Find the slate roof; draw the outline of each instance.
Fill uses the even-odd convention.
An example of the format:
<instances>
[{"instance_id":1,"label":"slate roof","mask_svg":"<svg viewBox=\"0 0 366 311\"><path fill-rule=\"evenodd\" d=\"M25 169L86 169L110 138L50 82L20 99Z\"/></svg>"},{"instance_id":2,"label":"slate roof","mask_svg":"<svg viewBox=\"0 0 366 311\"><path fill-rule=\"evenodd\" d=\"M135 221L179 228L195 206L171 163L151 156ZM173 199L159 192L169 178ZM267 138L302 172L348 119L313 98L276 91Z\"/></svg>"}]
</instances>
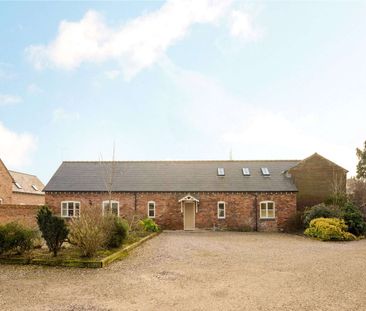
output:
<instances>
[{"instance_id":1,"label":"slate roof","mask_svg":"<svg viewBox=\"0 0 366 311\"><path fill-rule=\"evenodd\" d=\"M274 160L236 161L227 161L129 161L107 162L63 162L44 189L45 192L89 191L98 192L107 190L106 182L111 175L112 165L114 165L113 184L112 191L131 192L265 192L274 192L279 191L288 192L297 191L296 187L292 181L284 172L298 164L300 160ZM271 173L270 177L266 177L261 174L261 167L267 167ZM242 171L243 167L249 167L252 176L244 176ZM225 170L225 176L218 176L216 170L222 166Z\"/></svg>"},{"instance_id":2,"label":"slate roof","mask_svg":"<svg viewBox=\"0 0 366 311\"><path fill-rule=\"evenodd\" d=\"M31 194L40 195L44 195L43 188L44 188L44 184L39 180L37 176L19 172L8 170L14 181L12 185L12 191L14 192ZM21 187L21 189L18 188L15 184L16 181ZM37 187L38 191L33 188L32 185L34 185Z\"/></svg>"}]
</instances>

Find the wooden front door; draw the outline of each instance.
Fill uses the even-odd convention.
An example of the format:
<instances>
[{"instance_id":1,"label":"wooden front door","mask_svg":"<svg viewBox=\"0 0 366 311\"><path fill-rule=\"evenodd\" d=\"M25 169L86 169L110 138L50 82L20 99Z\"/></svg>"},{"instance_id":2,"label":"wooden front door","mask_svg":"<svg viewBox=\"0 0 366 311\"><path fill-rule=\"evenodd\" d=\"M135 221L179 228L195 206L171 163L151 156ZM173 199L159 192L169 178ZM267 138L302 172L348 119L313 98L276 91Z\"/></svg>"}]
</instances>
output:
<instances>
[{"instance_id":1,"label":"wooden front door","mask_svg":"<svg viewBox=\"0 0 366 311\"><path fill-rule=\"evenodd\" d=\"M194 203L185 203L184 210L184 230L194 230L195 228L195 208Z\"/></svg>"}]
</instances>

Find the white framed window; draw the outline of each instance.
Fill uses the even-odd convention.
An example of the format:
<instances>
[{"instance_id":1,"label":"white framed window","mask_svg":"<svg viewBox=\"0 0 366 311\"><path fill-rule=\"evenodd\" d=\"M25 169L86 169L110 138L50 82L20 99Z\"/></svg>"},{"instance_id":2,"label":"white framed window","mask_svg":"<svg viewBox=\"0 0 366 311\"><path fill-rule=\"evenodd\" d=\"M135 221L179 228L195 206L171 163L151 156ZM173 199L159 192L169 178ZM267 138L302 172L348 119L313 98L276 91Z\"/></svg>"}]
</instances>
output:
<instances>
[{"instance_id":1,"label":"white framed window","mask_svg":"<svg viewBox=\"0 0 366 311\"><path fill-rule=\"evenodd\" d=\"M114 215L119 216L119 202L114 200L109 201L109 200L107 201L103 201L102 205L103 207L103 215L110 214Z\"/></svg>"},{"instance_id":2,"label":"white framed window","mask_svg":"<svg viewBox=\"0 0 366 311\"><path fill-rule=\"evenodd\" d=\"M226 211L225 204L226 206L225 202L221 201L220 200L217 204L217 211L218 219L225 219L226 217Z\"/></svg>"},{"instance_id":3,"label":"white framed window","mask_svg":"<svg viewBox=\"0 0 366 311\"><path fill-rule=\"evenodd\" d=\"M149 201L148 204L148 218L155 218L156 214L156 205L154 201Z\"/></svg>"},{"instance_id":4,"label":"white framed window","mask_svg":"<svg viewBox=\"0 0 366 311\"><path fill-rule=\"evenodd\" d=\"M260 202L260 218L263 219L274 219L275 217L275 203L272 201L264 201Z\"/></svg>"},{"instance_id":5,"label":"white framed window","mask_svg":"<svg viewBox=\"0 0 366 311\"><path fill-rule=\"evenodd\" d=\"M61 203L61 217L79 217L80 215L80 202L78 201L64 201L62 202Z\"/></svg>"}]
</instances>

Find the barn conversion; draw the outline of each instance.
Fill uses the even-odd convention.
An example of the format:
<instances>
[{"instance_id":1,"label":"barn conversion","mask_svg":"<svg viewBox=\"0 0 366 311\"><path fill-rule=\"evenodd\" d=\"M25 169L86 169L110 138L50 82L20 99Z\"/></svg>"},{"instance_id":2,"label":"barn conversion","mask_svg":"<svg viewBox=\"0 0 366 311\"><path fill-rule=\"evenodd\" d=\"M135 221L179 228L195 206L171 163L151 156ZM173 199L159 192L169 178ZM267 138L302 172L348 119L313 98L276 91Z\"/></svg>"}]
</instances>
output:
<instances>
[{"instance_id":1,"label":"barn conversion","mask_svg":"<svg viewBox=\"0 0 366 311\"><path fill-rule=\"evenodd\" d=\"M56 213L66 218L79 217L85 209L96 206L104 213L112 213L128 219L135 217L151 217L163 228L168 229L223 228L227 229L269 231L285 230L300 205L321 202L332 193L332 186L335 177L345 184L347 171L341 167L319 155L315 154L304 160L204 161L124 161L102 162L63 162L45 188L46 202Z\"/></svg>"}]
</instances>

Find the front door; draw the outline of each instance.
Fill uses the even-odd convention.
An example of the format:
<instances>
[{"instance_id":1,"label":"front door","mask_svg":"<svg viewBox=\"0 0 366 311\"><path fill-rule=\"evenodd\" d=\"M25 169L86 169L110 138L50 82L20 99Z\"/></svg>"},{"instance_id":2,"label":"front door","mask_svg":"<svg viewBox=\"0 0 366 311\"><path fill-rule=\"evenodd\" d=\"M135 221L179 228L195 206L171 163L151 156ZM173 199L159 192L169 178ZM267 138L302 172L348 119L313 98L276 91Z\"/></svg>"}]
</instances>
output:
<instances>
[{"instance_id":1,"label":"front door","mask_svg":"<svg viewBox=\"0 0 366 311\"><path fill-rule=\"evenodd\" d=\"M185 203L184 206L184 230L194 230L195 228L195 208L194 203Z\"/></svg>"}]
</instances>

